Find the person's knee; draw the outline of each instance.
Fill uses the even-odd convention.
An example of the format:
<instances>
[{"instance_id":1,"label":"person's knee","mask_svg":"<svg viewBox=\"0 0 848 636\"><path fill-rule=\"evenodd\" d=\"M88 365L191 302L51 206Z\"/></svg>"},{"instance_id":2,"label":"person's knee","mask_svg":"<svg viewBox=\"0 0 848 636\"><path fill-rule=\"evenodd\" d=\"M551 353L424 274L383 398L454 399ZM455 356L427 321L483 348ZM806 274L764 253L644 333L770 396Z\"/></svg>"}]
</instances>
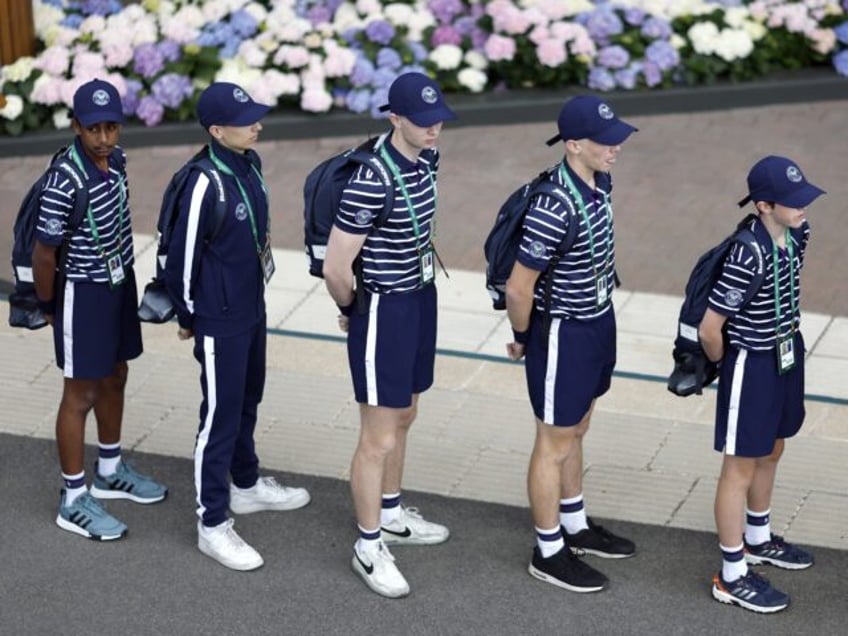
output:
<instances>
[{"instance_id":1,"label":"person's knee","mask_svg":"<svg viewBox=\"0 0 848 636\"><path fill-rule=\"evenodd\" d=\"M107 378L105 380L111 390L122 391L126 384L128 376L128 365L124 362L118 362L115 366L111 375Z\"/></svg>"},{"instance_id":2,"label":"person's knee","mask_svg":"<svg viewBox=\"0 0 848 636\"><path fill-rule=\"evenodd\" d=\"M732 486L742 489L747 489L753 480L758 459L725 455L723 462L720 476L720 480L726 484Z\"/></svg>"},{"instance_id":3,"label":"person's knee","mask_svg":"<svg viewBox=\"0 0 848 636\"><path fill-rule=\"evenodd\" d=\"M89 382L77 382L70 380L65 382L60 405L60 410L67 412L80 413L84 414L89 412L93 408L98 396L98 392L96 384Z\"/></svg>"},{"instance_id":4,"label":"person's knee","mask_svg":"<svg viewBox=\"0 0 848 636\"><path fill-rule=\"evenodd\" d=\"M577 431L577 427L556 427L543 424L538 427L535 447L537 454L560 465L564 463L572 453L576 446L580 444L582 439L582 434Z\"/></svg>"}]
</instances>

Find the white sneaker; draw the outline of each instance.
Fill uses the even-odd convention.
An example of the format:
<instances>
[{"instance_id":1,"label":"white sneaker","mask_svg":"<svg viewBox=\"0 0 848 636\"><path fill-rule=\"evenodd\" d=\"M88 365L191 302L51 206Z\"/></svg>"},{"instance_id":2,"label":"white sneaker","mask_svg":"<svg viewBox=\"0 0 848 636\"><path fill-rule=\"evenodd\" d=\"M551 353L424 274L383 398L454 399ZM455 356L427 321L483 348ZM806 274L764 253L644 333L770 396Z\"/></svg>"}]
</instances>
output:
<instances>
[{"instance_id":1,"label":"white sneaker","mask_svg":"<svg viewBox=\"0 0 848 636\"><path fill-rule=\"evenodd\" d=\"M263 565L264 561L260 554L243 540L233 528L234 521L229 519L223 523L213 527L207 527L198 521L198 547L200 551L228 568L240 571L247 571L257 569Z\"/></svg>"},{"instance_id":2,"label":"white sneaker","mask_svg":"<svg viewBox=\"0 0 848 636\"><path fill-rule=\"evenodd\" d=\"M354 553L352 561L352 568L363 580L368 587L376 593L389 598L398 598L408 595L410 591L409 585L395 564L395 559L389 550L382 541L378 541L376 548L360 552L354 546Z\"/></svg>"},{"instance_id":3,"label":"white sneaker","mask_svg":"<svg viewBox=\"0 0 848 636\"><path fill-rule=\"evenodd\" d=\"M297 509L305 506L312 500L307 490L303 488L284 487L272 477L260 477L252 488L240 489L231 483L230 488L230 510L237 514L246 514L261 511L280 511Z\"/></svg>"},{"instance_id":4,"label":"white sneaker","mask_svg":"<svg viewBox=\"0 0 848 636\"><path fill-rule=\"evenodd\" d=\"M450 533L448 527L424 520L416 508L402 508L400 518L388 525L381 527L381 538L386 545L432 545L444 542L449 538Z\"/></svg>"}]
</instances>

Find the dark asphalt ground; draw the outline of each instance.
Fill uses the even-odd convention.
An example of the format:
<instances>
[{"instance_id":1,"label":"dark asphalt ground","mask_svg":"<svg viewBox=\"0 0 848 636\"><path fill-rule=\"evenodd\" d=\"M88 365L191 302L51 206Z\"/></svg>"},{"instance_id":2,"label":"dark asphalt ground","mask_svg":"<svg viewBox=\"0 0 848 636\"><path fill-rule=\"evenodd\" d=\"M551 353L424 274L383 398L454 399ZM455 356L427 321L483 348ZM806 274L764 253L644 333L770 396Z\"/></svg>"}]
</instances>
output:
<instances>
[{"instance_id":1,"label":"dark asphalt ground","mask_svg":"<svg viewBox=\"0 0 848 636\"><path fill-rule=\"evenodd\" d=\"M137 453L129 458L171 486L170 497L161 504L142 506L122 501L110 502L108 508L131 527L125 540L100 544L60 530L54 523L57 501L54 442L0 433L0 505L4 512L0 532L0 633L9 635L96 634L393 635L665 634L767 634L771 636L845 633L848 552L816 548L816 566L802 573L767 569L767 576L792 595L792 605L779 615L763 616L714 602L710 595L710 578L719 561L713 534L620 522L603 522L636 541L639 553L631 559L614 561L586 557L611 578L611 586L603 593L580 595L534 580L526 571L534 539L527 509L407 492L407 501L452 529L452 539L440 546L395 548L394 553L413 590L407 599L388 600L371 593L351 571L349 562L355 534L347 481L275 473L284 482L308 487L314 500L306 509L284 513L262 513L238 518L236 527L263 555L267 564L251 574L227 570L197 551L191 461Z\"/></svg>"}]
</instances>

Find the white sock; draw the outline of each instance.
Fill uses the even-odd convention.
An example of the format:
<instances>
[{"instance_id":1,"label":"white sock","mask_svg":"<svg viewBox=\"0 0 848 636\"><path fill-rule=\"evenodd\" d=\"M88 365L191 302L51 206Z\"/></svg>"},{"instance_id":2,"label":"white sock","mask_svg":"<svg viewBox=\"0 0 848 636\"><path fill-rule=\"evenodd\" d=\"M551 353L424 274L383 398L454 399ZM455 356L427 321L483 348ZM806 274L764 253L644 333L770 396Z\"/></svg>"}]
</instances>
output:
<instances>
[{"instance_id":1,"label":"white sock","mask_svg":"<svg viewBox=\"0 0 848 636\"><path fill-rule=\"evenodd\" d=\"M723 557L722 570L722 578L729 583L737 580L747 574L748 570L747 562L744 557L744 544L741 544L734 548L730 548L720 545Z\"/></svg>"},{"instance_id":2,"label":"white sock","mask_svg":"<svg viewBox=\"0 0 848 636\"><path fill-rule=\"evenodd\" d=\"M81 471L80 473L73 475L62 473L62 477L65 488L65 506L70 506L76 499L87 491L85 483L85 472Z\"/></svg>"},{"instance_id":3,"label":"white sock","mask_svg":"<svg viewBox=\"0 0 848 636\"><path fill-rule=\"evenodd\" d=\"M382 496L381 519L381 526L388 526L399 520L403 511L400 503L401 495L400 491L395 493L384 493Z\"/></svg>"},{"instance_id":4,"label":"white sock","mask_svg":"<svg viewBox=\"0 0 848 636\"><path fill-rule=\"evenodd\" d=\"M568 534L572 535L588 528L587 516L582 493L574 497L560 500L560 522Z\"/></svg>"},{"instance_id":5,"label":"white sock","mask_svg":"<svg viewBox=\"0 0 848 636\"><path fill-rule=\"evenodd\" d=\"M548 530L535 527L537 539L537 544L543 558L548 558L563 549L565 546L560 527L558 526Z\"/></svg>"},{"instance_id":6,"label":"white sock","mask_svg":"<svg viewBox=\"0 0 848 636\"><path fill-rule=\"evenodd\" d=\"M115 473L121 461L120 442L109 444L98 443L99 451L97 466L99 475L105 477L109 476Z\"/></svg>"},{"instance_id":7,"label":"white sock","mask_svg":"<svg viewBox=\"0 0 848 636\"><path fill-rule=\"evenodd\" d=\"M768 541L771 539L770 522L770 508L763 512L756 512L746 509L746 517L745 542L749 545L759 545Z\"/></svg>"},{"instance_id":8,"label":"white sock","mask_svg":"<svg viewBox=\"0 0 848 636\"><path fill-rule=\"evenodd\" d=\"M358 525L360 535L356 542L354 547L357 552L362 553L376 549L380 541L380 529L379 527L374 530L367 530Z\"/></svg>"}]
</instances>

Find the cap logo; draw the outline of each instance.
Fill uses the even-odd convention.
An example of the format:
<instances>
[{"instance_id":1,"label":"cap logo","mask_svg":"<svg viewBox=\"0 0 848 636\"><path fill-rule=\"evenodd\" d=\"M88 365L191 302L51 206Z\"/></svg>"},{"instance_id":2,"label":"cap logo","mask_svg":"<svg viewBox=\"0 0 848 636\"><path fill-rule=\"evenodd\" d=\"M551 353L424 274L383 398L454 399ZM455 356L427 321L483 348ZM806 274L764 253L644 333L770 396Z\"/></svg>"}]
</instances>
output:
<instances>
[{"instance_id":1,"label":"cap logo","mask_svg":"<svg viewBox=\"0 0 848 636\"><path fill-rule=\"evenodd\" d=\"M436 90L431 86L427 86L422 89L421 93L421 97L424 102L428 104L435 104L438 100L438 94Z\"/></svg>"},{"instance_id":2,"label":"cap logo","mask_svg":"<svg viewBox=\"0 0 848 636\"><path fill-rule=\"evenodd\" d=\"M801 182L803 177L800 171L797 167L793 165L788 167L786 171L786 175L789 180L794 183Z\"/></svg>"},{"instance_id":3,"label":"cap logo","mask_svg":"<svg viewBox=\"0 0 848 636\"><path fill-rule=\"evenodd\" d=\"M603 103L598 106L598 113L600 117L606 120L612 119L615 116L612 110L607 104Z\"/></svg>"},{"instance_id":4,"label":"cap logo","mask_svg":"<svg viewBox=\"0 0 848 636\"><path fill-rule=\"evenodd\" d=\"M111 100L109 95L107 91L102 89L97 89L92 95L92 102L96 105L101 107L105 106L109 104Z\"/></svg>"},{"instance_id":5,"label":"cap logo","mask_svg":"<svg viewBox=\"0 0 848 636\"><path fill-rule=\"evenodd\" d=\"M235 88L233 91L233 97L237 102L244 103L248 101L249 99L245 92L240 88Z\"/></svg>"}]
</instances>

